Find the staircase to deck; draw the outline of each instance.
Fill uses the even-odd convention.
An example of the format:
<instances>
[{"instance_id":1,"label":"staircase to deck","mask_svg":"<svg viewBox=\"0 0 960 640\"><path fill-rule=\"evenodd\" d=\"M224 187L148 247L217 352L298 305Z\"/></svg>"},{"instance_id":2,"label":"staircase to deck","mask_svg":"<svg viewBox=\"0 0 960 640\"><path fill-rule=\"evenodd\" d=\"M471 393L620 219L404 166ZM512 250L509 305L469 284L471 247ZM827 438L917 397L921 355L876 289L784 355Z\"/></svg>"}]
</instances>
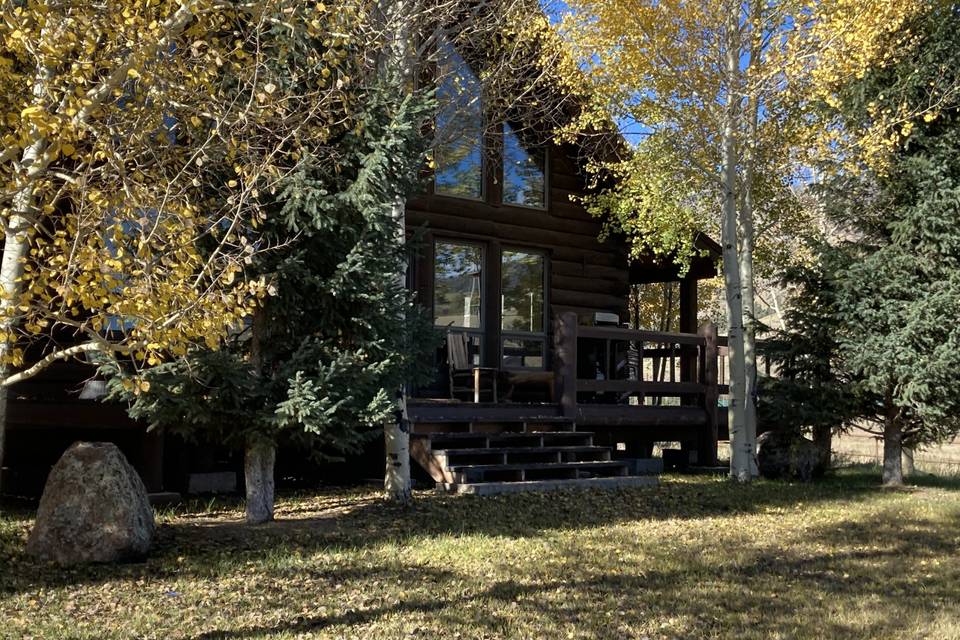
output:
<instances>
[{"instance_id":1,"label":"staircase to deck","mask_svg":"<svg viewBox=\"0 0 960 640\"><path fill-rule=\"evenodd\" d=\"M610 447L593 445L593 433L575 430L572 422L557 418L545 420L508 423L449 422L431 423L416 423L411 434L411 455L430 475L440 488L453 492L486 495L527 491L545 491L572 488L618 488L656 485L656 477L628 475L629 463L613 459Z\"/></svg>"}]
</instances>

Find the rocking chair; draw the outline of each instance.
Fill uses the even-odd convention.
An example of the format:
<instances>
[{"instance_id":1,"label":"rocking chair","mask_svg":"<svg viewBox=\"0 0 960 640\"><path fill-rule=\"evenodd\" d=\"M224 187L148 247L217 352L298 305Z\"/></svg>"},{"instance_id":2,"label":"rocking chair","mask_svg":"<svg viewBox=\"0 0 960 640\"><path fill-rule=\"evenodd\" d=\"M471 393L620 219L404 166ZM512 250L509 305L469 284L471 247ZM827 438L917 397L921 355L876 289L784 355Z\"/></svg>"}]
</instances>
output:
<instances>
[{"instance_id":1,"label":"rocking chair","mask_svg":"<svg viewBox=\"0 0 960 640\"><path fill-rule=\"evenodd\" d=\"M497 368L473 366L470 362L468 338L467 334L459 332L447 332L447 345L450 391L451 399L458 399L465 394L471 396L474 403L481 403L481 396L488 396L490 402L498 402L497 381L499 373Z\"/></svg>"}]
</instances>

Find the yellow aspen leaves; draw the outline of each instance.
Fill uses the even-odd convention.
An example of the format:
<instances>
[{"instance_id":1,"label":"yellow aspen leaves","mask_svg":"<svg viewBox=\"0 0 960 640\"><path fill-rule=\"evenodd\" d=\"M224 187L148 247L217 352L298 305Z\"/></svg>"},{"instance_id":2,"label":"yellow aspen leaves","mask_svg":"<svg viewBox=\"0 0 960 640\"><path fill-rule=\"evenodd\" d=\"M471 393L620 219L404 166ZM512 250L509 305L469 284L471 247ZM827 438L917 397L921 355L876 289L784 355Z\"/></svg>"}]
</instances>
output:
<instances>
[{"instance_id":1,"label":"yellow aspen leaves","mask_svg":"<svg viewBox=\"0 0 960 640\"><path fill-rule=\"evenodd\" d=\"M0 24L0 139L3 143L1 215L7 223L21 206L31 214L26 255L12 300L2 306L0 364L22 364L22 351L11 344L68 327L79 336L95 332L139 366L152 366L201 344L213 348L253 311L266 292L266 282L247 277L258 227L267 219L259 193L275 193L277 181L334 134L350 129L354 98L348 92L355 65L362 15L348 0L331 12L325 5L284 0L239 4L204 1L121 0L108 3L53 3L43 0L26 0L7 10ZM294 25L310 34L312 56L302 56L272 29L280 23ZM336 88L320 82L323 77L340 77ZM300 148L294 155L286 145L295 138Z\"/></svg>"}]
</instances>

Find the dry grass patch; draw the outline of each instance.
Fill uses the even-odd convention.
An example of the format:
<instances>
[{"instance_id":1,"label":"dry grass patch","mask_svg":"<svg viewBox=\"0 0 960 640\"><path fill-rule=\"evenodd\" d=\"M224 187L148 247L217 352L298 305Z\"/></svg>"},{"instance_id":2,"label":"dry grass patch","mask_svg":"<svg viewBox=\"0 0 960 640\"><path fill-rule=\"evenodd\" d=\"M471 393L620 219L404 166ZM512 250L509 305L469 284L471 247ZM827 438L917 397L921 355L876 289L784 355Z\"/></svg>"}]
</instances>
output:
<instances>
[{"instance_id":1,"label":"dry grass patch","mask_svg":"<svg viewBox=\"0 0 960 640\"><path fill-rule=\"evenodd\" d=\"M477 498L422 494L411 509L383 505L373 493L361 489L284 497L277 512L282 521L256 529L242 525L236 505L212 505L162 514L158 548L146 563L62 571L30 561L21 554L30 521L27 512L9 511L0 516L0 636L20 638L400 638L813 638L960 637L960 484L931 481L903 492L880 491L874 471L853 470L813 485L761 482L742 488L713 477L669 477L656 489Z\"/></svg>"}]
</instances>

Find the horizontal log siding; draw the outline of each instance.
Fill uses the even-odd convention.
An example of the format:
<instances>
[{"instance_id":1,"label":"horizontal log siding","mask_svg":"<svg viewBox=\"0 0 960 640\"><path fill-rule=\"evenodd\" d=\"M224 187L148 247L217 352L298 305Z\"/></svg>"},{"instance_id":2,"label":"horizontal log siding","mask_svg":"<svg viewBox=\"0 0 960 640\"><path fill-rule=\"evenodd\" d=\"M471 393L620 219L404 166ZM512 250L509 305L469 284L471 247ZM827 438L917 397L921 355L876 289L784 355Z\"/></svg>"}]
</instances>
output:
<instances>
[{"instance_id":1,"label":"horizontal log siding","mask_svg":"<svg viewBox=\"0 0 960 640\"><path fill-rule=\"evenodd\" d=\"M549 298L552 315L568 310L584 314L596 311L616 312L625 320L629 275L624 244L611 241L599 242L602 224L572 199L583 192L583 179L578 175L573 162L554 147L550 152L548 210L539 210L438 196L426 196L412 199L407 205L407 224L410 229L425 227L433 238L452 237L499 243L503 247L529 247L545 250L550 257ZM429 260L424 260L417 286L422 292L431 285L423 281L428 277Z\"/></svg>"}]
</instances>

